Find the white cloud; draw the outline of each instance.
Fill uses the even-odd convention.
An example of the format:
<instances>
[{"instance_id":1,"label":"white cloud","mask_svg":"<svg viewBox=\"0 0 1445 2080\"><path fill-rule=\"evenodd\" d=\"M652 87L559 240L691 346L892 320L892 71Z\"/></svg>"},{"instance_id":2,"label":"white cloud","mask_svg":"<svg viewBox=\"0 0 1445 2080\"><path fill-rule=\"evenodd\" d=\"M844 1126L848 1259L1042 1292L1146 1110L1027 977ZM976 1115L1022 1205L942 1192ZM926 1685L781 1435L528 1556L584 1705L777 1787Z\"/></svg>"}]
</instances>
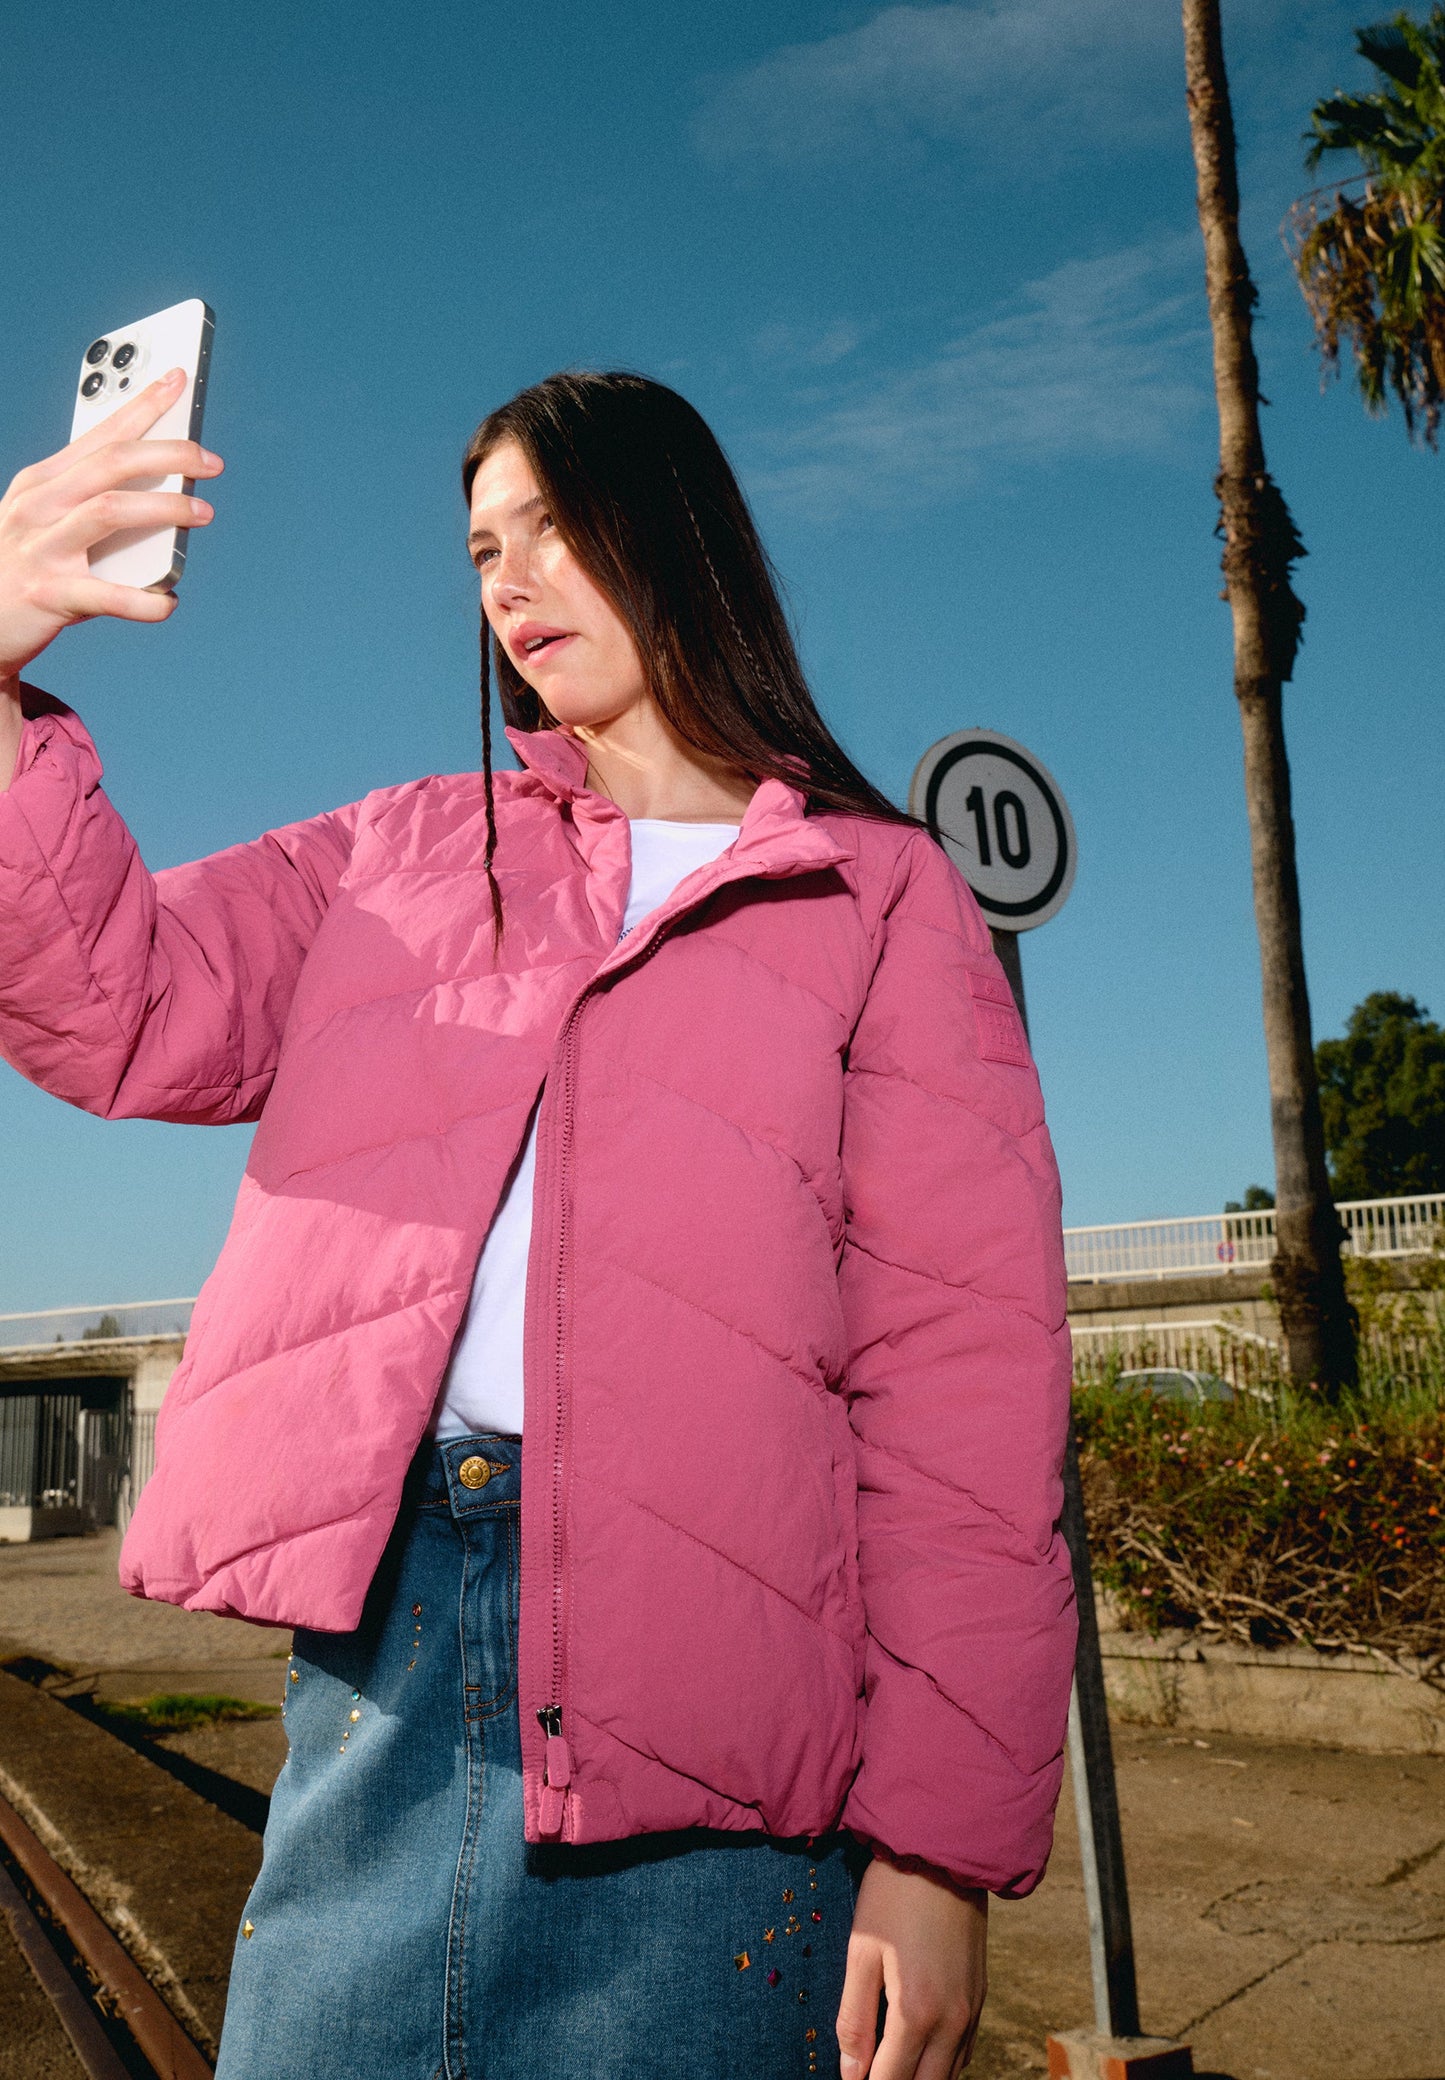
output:
<instances>
[{"instance_id":1,"label":"white cloud","mask_svg":"<svg viewBox=\"0 0 1445 2080\"><path fill-rule=\"evenodd\" d=\"M824 326L810 328L788 323L776 322L763 327L751 340L752 351L760 362L783 369L810 370L832 367L852 355L864 339L866 327L843 320L836 320Z\"/></svg>"},{"instance_id":2,"label":"white cloud","mask_svg":"<svg viewBox=\"0 0 1445 2080\"><path fill-rule=\"evenodd\" d=\"M750 483L762 494L821 516L861 505L901 506L958 492L990 461L1166 453L1194 429L1209 400L1208 353L1198 241L1184 236L1068 263L1025 286L1007 309L958 333L938 351L912 365L850 379L827 394L817 382L797 403L794 422L751 442Z\"/></svg>"},{"instance_id":3,"label":"white cloud","mask_svg":"<svg viewBox=\"0 0 1445 2080\"><path fill-rule=\"evenodd\" d=\"M1182 63L1178 10L1163 0L950 0L950 5L892 5L854 29L814 42L783 47L748 70L718 83L694 120L694 140L709 158L762 157L794 162L831 159L886 137L961 135L1010 158L1067 157L1107 136L1144 139L1180 122Z\"/></svg>"}]
</instances>

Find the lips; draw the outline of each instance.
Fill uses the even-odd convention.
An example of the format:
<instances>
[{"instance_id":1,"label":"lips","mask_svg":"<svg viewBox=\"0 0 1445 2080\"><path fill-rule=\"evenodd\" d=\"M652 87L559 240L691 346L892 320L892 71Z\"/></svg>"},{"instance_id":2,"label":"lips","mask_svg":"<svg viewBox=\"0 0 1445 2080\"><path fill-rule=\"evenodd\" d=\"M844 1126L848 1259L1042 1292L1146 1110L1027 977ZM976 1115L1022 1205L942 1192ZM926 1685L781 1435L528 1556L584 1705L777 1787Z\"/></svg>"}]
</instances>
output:
<instances>
[{"instance_id":1,"label":"lips","mask_svg":"<svg viewBox=\"0 0 1445 2080\"><path fill-rule=\"evenodd\" d=\"M517 666L533 664L554 653L562 644L571 639L573 632L559 627L526 621L513 631L508 638L508 647Z\"/></svg>"}]
</instances>

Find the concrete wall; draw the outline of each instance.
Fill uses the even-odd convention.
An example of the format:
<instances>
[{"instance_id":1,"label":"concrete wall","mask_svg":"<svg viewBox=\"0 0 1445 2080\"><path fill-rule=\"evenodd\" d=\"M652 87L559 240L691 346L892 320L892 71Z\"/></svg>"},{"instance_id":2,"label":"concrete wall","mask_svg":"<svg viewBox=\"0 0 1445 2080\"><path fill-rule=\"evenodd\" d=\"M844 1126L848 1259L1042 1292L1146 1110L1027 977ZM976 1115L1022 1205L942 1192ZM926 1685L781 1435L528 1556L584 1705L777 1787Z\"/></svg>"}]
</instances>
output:
<instances>
[{"instance_id":1,"label":"concrete wall","mask_svg":"<svg viewBox=\"0 0 1445 2080\"><path fill-rule=\"evenodd\" d=\"M1243 1330L1275 1340L1280 1336L1277 1309L1262 1296L1268 1273L1260 1270L1166 1278L1070 1284L1068 1295L1069 1320L1074 1326L1095 1328L1216 1319L1226 1314Z\"/></svg>"},{"instance_id":2,"label":"concrete wall","mask_svg":"<svg viewBox=\"0 0 1445 2080\"><path fill-rule=\"evenodd\" d=\"M178 1340L172 1343L150 1345L138 1359L132 1374L133 1410L138 1414L152 1412L159 1409L166 1390L179 1365L184 1347L184 1343Z\"/></svg>"},{"instance_id":3,"label":"concrete wall","mask_svg":"<svg viewBox=\"0 0 1445 2080\"><path fill-rule=\"evenodd\" d=\"M1110 1708L1123 1720L1196 1734L1219 1733L1373 1753L1445 1755L1445 1688L1357 1654L1322 1655L1303 1648L1260 1649L1222 1642L1202 1644L1188 1634L1149 1635L1114 1631L1100 1635Z\"/></svg>"},{"instance_id":4,"label":"concrete wall","mask_svg":"<svg viewBox=\"0 0 1445 2080\"><path fill-rule=\"evenodd\" d=\"M1076 1327L1105 1327L1214 1319L1227 1313L1242 1329L1277 1341L1280 1333L1277 1309L1266 1295L1270 1272L1267 1267L1134 1280L1069 1283L1068 1316ZM1418 1260L1400 1259L1383 1266L1387 1285L1401 1292L1417 1285Z\"/></svg>"}]
</instances>

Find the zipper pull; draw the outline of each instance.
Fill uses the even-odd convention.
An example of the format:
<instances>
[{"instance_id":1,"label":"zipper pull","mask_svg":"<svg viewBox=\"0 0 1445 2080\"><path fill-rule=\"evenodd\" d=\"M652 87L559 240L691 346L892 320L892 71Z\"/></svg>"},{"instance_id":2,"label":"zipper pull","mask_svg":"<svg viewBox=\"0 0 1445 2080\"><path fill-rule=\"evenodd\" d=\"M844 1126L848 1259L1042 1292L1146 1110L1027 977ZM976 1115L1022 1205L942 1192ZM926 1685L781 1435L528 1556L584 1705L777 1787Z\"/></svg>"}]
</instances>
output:
<instances>
[{"instance_id":1,"label":"zipper pull","mask_svg":"<svg viewBox=\"0 0 1445 2080\"><path fill-rule=\"evenodd\" d=\"M546 1837L560 1834L565 1804L565 1794L572 1777L572 1764L569 1747L561 1732L561 1706L553 1705L538 1710L536 1716L545 1734L544 1783L540 1809L540 1832Z\"/></svg>"}]
</instances>

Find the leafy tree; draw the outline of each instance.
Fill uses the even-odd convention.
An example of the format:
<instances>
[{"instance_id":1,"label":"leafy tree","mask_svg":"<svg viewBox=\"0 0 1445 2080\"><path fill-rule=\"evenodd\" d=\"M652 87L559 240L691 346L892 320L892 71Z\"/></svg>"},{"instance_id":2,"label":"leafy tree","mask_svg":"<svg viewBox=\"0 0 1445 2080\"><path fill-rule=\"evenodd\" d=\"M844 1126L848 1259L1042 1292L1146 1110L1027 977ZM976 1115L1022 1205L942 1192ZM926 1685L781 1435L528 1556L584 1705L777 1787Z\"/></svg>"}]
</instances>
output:
<instances>
[{"instance_id":1,"label":"leafy tree","mask_svg":"<svg viewBox=\"0 0 1445 2080\"><path fill-rule=\"evenodd\" d=\"M1335 1395L1356 1382L1354 1313L1345 1290L1338 1221L1331 1198L1310 1021L1282 694L1292 675L1304 610L1291 585L1292 566L1305 551L1282 494L1268 472L1260 424L1259 370L1252 342L1252 313L1258 297L1241 241L1236 149L1218 0L1183 0L1186 87L1210 316L1220 437L1219 499L1225 585L1234 627L1234 690L1241 722L1278 1201L1272 1275L1291 1377Z\"/></svg>"},{"instance_id":2,"label":"leafy tree","mask_svg":"<svg viewBox=\"0 0 1445 2080\"><path fill-rule=\"evenodd\" d=\"M1445 1032L1411 996L1376 991L1352 1011L1343 1038L1323 1040L1316 1049L1326 1137L1335 1197L1345 1200L1445 1191Z\"/></svg>"},{"instance_id":3,"label":"leafy tree","mask_svg":"<svg viewBox=\"0 0 1445 2080\"><path fill-rule=\"evenodd\" d=\"M1227 1214L1251 1212L1273 1209L1275 1205L1275 1195L1269 1189L1257 1184L1251 1184L1245 1188L1243 1201L1226 1201L1223 1211Z\"/></svg>"},{"instance_id":4,"label":"leafy tree","mask_svg":"<svg viewBox=\"0 0 1445 2080\"><path fill-rule=\"evenodd\" d=\"M1423 23L1404 12L1355 33L1358 50L1375 68L1383 83L1371 93L1330 95L1312 110L1307 165L1315 169L1327 153L1352 152L1366 169L1337 188L1327 211L1320 195L1303 199L1291 213L1299 280L1314 322L1326 372L1337 369L1342 340L1353 349L1359 385L1369 411L1384 412L1391 391L1402 405L1409 435L1435 448L1445 392L1445 44L1445 7L1435 3Z\"/></svg>"}]
</instances>

